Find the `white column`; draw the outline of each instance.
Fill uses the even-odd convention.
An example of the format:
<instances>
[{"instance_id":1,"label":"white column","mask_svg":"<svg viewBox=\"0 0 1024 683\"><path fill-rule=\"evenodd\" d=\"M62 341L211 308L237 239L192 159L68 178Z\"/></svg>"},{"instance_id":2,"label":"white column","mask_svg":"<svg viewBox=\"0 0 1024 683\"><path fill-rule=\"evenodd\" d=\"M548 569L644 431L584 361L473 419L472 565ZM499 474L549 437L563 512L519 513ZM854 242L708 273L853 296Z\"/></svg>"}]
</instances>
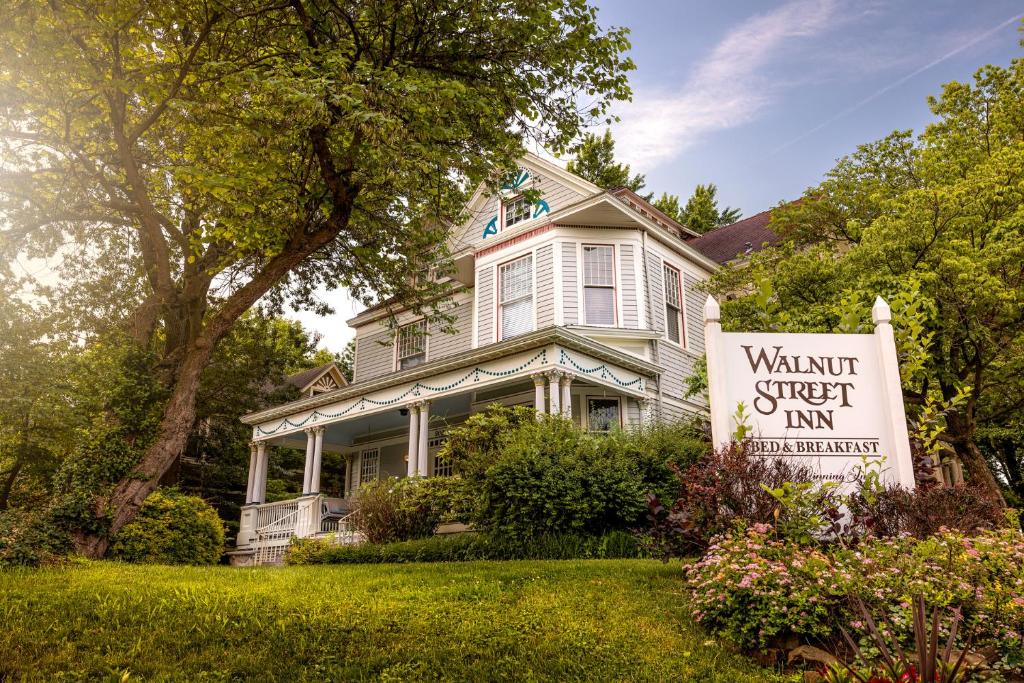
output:
<instances>
[{"instance_id":1,"label":"white column","mask_svg":"<svg viewBox=\"0 0 1024 683\"><path fill-rule=\"evenodd\" d=\"M257 442L257 464L256 469L257 473L254 482L254 503L265 503L268 468L268 461L267 444L264 440Z\"/></svg>"},{"instance_id":2,"label":"white column","mask_svg":"<svg viewBox=\"0 0 1024 683\"><path fill-rule=\"evenodd\" d=\"M302 488L302 494L305 495L309 493L311 484L315 444L315 437L313 428L308 428L304 430L307 437L307 441L305 453L304 476Z\"/></svg>"},{"instance_id":3,"label":"white column","mask_svg":"<svg viewBox=\"0 0 1024 683\"><path fill-rule=\"evenodd\" d=\"M251 504L254 498L256 474L257 468L257 443L254 441L250 443L250 456L246 494L245 500L246 504Z\"/></svg>"},{"instance_id":4,"label":"white column","mask_svg":"<svg viewBox=\"0 0 1024 683\"><path fill-rule=\"evenodd\" d=\"M891 309L881 297L877 297L872 309L872 319L875 325L874 335L877 343L883 387L885 394L884 407L891 437L894 452L886 455L888 465L892 467L901 486L910 490L915 488L912 457L910 449L894 334L891 324Z\"/></svg>"},{"instance_id":5,"label":"white column","mask_svg":"<svg viewBox=\"0 0 1024 683\"><path fill-rule=\"evenodd\" d=\"M708 378L708 389L710 408L713 446L717 448L728 444L732 439L732 431L730 427L730 416L732 411L725 404L725 386L726 368L722 367L721 351L720 347L722 331L720 320L720 307L717 301L709 294L704 307L704 330Z\"/></svg>"},{"instance_id":6,"label":"white column","mask_svg":"<svg viewBox=\"0 0 1024 683\"><path fill-rule=\"evenodd\" d=\"M325 427L318 427L314 429L314 447L312 471L309 492L316 494L320 493L322 462L323 443Z\"/></svg>"},{"instance_id":7,"label":"white column","mask_svg":"<svg viewBox=\"0 0 1024 683\"><path fill-rule=\"evenodd\" d=\"M407 476L412 477L417 475L418 462L419 422L419 408L417 404L410 404L408 408L410 421L408 441L408 451Z\"/></svg>"},{"instance_id":8,"label":"white column","mask_svg":"<svg viewBox=\"0 0 1024 683\"><path fill-rule=\"evenodd\" d=\"M544 373L538 373L533 375L533 379L535 387L535 410L537 411L538 417L545 412L545 383L546 379Z\"/></svg>"},{"instance_id":9,"label":"white column","mask_svg":"<svg viewBox=\"0 0 1024 683\"><path fill-rule=\"evenodd\" d=\"M562 416L568 419L572 418L571 386L574 377L568 373L564 373L560 381L561 391L561 412Z\"/></svg>"},{"instance_id":10,"label":"white column","mask_svg":"<svg viewBox=\"0 0 1024 683\"><path fill-rule=\"evenodd\" d=\"M548 372L549 382L549 413L552 415L559 415L561 411L560 406L560 394L559 381L562 373L557 371Z\"/></svg>"},{"instance_id":11,"label":"white column","mask_svg":"<svg viewBox=\"0 0 1024 683\"><path fill-rule=\"evenodd\" d=\"M418 475L425 477L429 474L428 461L429 449L428 445L429 433L429 401L423 401L420 408L419 427L419 441L417 449L418 459Z\"/></svg>"},{"instance_id":12,"label":"white column","mask_svg":"<svg viewBox=\"0 0 1024 683\"><path fill-rule=\"evenodd\" d=\"M345 456L346 464L343 497L347 498L350 494L352 483L352 470L354 463L354 458L352 454L348 454Z\"/></svg>"}]
</instances>

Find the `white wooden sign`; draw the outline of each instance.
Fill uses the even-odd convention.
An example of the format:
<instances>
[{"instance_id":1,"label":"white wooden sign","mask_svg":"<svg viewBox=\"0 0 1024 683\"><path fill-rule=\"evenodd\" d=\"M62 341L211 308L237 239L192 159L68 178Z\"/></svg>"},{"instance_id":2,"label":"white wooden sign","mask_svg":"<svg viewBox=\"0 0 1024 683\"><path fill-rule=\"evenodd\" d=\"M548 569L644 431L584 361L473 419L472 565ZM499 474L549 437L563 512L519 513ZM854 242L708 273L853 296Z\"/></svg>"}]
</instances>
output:
<instances>
[{"instance_id":1,"label":"white wooden sign","mask_svg":"<svg viewBox=\"0 0 1024 683\"><path fill-rule=\"evenodd\" d=\"M721 330L719 304L709 296L704 309L709 392L713 438L718 446L728 443L737 431L737 407L743 403L752 451L763 456L793 458L816 467L824 479L847 481L864 458L883 458L883 479L912 489L915 483L889 306L879 297L871 311L875 329L873 334L815 334L725 333Z\"/></svg>"}]
</instances>

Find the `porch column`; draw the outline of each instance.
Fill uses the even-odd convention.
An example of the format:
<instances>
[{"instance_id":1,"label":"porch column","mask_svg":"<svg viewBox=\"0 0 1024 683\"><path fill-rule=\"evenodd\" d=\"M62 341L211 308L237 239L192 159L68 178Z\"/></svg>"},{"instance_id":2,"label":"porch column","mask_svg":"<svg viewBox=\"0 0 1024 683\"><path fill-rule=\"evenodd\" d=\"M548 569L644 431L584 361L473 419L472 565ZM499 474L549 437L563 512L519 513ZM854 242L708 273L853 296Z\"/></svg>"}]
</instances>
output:
<instances>
[{"instance_id":1,"label":"porch column","mask_svg":"<svg viewBox=\"0 0 1024 683\"><path fill-rule=\"evenodd\" d=\"M346 464L343 497L346 498L349 496L352 486L352 470L354 458L352 454L346 454L345 459Z\"/></svg>"},{"instance_id":2,"label":"porch column","mask_svg":"<svg viewBox=\"0 0 1024 683\"><path fill-rule=\"evenodd\" d=\"M408 456L407 469L407 476L412 477L417 475L418 465L419 419L419 412L418 405L414 403L408 406L409 416Z\"/></svg>"},{"instance_id":3,"label":"porch column","mask_svg":"<svg viewBox=\"0 0 1024 683\"><path fill-rule=\"evenodd\" d=\"M311 492L313 463L315 447L315 436L313 428L308 428L304 430L307 437L307 441L305 454L304 477L302 489L302 494L305 495Z\"/></svg>"},{"instance_id":4,"label":"porch column","mask_svg":"<svg viewBox=\"0 0 1024 683\"><path fill-rule=\"evenodd\" d=\"M246 504L250 504L254 502L255 484L257 469L257 442L253 441L250 444L250 456L246 494L245 500Z\"/></svg>"},{"instance_id":5,"label":"porch column","mask_svg":"<svg viewBox=\"0 0 1024 683\"><path fill-rule=\"evenodd\" d=\"M639 426L643 428L647 427L650 419L650 405L651 403L649 399L644 398L642 399L637 399L637 402L639 414Z\"/></svg>"},{"instance_id":6,"label":"porch column","mask_svg":"<svg viewBox=\"0 0 1024 683\"><path fill-rule=\"evenodd\" d=\"M260 440L257 444L257 455L256 476L254 479L253 503L265 503L268 468L267 442Z\"/></svg>"},{"instance_id":7,"label":"porch column","mask_svg":"<svg viewBox=\"0 0 1024 683\"><path fill-rule=\"evenodd\" d=\"M428 445L429 433L429 401L423 401L420 406L418 445L417 449L418 459L418 471L419 475L424 477L428 476L428 459L429 449Z\"/></svg>"},{"instance_id":8,"label":"porch column","mask_svg":"<svg viewBox=\"0 0 1024 683\"><path fill-rule=\"evenodd\" d=\"M544 373L537 373L532 376L535 387L535 409L538 415L538 417L545 412L545 383L546 379Z\"/></svg>"},{"instance_id":9,"label":"porch column","mask_svg":"<svg viewBox=\"0 0 1024 683\"><path fill-rule=\"evenodd\" d=\"M321 427L314 428L314 449L312 471L309 492L315 494L319 494L321 483L322 456L325 427Z\"/></svg>"},{"instance_id":10,"label":"porch column","mask_svg":"<svg viewBox=\"0 0 1024 683\"><path fill-rule=\"evenodd\" d=\"M569 420L572 416L571 389L571 384L573 380L573 376L568 373L564 373L561 378L560 382L561 390L561 415Z\"/></svg>"},{"instance_id":11,"label":"porch column","mask_svg":"<svg viewBox=\"0 0 1024 683\"><path fill-rule=\"evenodd\" d=\"M549 383L549 413L552 415L558 415L561 413L560 402L560 380L562 373L558 371L552 371L548 373Z\"/></svg>"}]
</instances>

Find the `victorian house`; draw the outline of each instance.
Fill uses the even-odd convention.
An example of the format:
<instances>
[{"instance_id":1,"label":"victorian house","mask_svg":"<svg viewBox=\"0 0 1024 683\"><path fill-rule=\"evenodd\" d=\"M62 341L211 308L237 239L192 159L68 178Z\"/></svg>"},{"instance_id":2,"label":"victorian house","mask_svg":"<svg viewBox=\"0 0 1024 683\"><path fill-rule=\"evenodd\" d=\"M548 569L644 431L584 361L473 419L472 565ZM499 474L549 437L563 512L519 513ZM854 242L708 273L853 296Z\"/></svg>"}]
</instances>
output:
<instances>
[{"instance_id":1,"label":"victorian house","mask_svg":"<svg viewBox=\"0 0 1024 683\"><path fill-rule=\"evenodd\" d=\"M435 457L448 429L494 403L531 406L538 411L564 415L590 431L601 432L707 411L701 399L687 396L686 381L704 352L701 310L706 296L697 287L723 262L760 245L761 227L743 222L702 237L693 233L627 189L606 191L539 157L526 157L515 180L496 195L481 187L468 203L468 221L451 232L455 269L451 282L456 334L447 334L395 301L366 310L347 322L355 329L356 350L353 382L347 384L330 372L305 378L302 399L242 417L252 428L253 443L247 493L234 560L241 563L273 560L294 535L344 534L352 496L362 483L383 477L448 476L452 465ZM266 502L267 461L275 446L305 449L303 494L293 500ZM325 452L344 470L324 475ZM398 333L386 324L397 309ZM323 480L335 481L334 490L324 491Z\"/></svg>"}]
</instances>

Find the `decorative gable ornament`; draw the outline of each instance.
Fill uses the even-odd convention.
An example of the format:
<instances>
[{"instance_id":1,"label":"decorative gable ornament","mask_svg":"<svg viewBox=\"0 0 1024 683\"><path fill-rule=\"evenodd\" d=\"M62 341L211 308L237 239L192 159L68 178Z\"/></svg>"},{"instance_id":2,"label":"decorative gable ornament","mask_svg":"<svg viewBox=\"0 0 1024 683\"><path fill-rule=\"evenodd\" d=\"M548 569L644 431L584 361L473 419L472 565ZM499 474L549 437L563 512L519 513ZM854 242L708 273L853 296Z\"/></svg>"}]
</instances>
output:
<instances>
[{"instance_id":1,"label":"decorative gable ornament","mask_svg":"<svg viewBox=\"0 0 1024 683\"><path fill-rule=\"evenodd\" d=\"M851 483L865 459L882 463L882 480L914 489L913 467L889 305L879 297L872 308L873 334L722 333L719 303L709 295L704 308L705 336L713 443L719 447L729 443L738 432L744 432L754 453L762 456L790 458L816 468L823 480Z\"/></svg>"},{"instance_id":2,"label":"decorative gable ornament","mask_svg":"<svg viewBox=\"0 0 1024 683\"><path fill-rule=\"evenodd\" d=\"M507 198L514 197L522 192L529 185L537 185L543 181L539 175L533 175L529 170L519 169L518 174L511 180L501 186L500 197ZM533 208L530 215L531 220L539 217L550 212L550 206L543 198L533 201ZM488 221L483 230L481 240L499 233L499 215L494 215Z\"/></svg>"}]
</instances>

